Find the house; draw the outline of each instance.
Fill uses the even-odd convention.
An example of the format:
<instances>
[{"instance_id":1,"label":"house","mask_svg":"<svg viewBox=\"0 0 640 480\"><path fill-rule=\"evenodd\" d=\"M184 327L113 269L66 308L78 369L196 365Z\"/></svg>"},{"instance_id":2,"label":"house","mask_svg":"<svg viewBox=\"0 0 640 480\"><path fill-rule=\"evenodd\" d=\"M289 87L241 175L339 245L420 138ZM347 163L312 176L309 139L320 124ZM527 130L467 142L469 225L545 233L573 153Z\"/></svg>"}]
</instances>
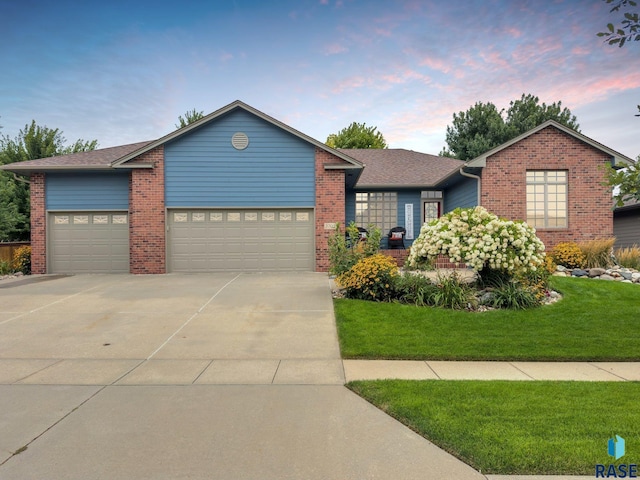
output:
<instances>
[{"instance_id":1,"label":"house","mask_svg":"<svg viewBox=\"0 0 640 480\"><path fill-rule=\"evenodd\" d=\"M400 149L370 150L335 150L238 100L158 140L7 165L2 168L31 178L32 269L33 273L85 273L112 272L146 274L177 272L244 271L326 271L328 267L328 239L337 224L353 221L365 227L372 222L386 232L397 225L407 229L405 245L410 246L423 223L457 207L483 205L498 215L533 222L545 244L613 234L610 193L602 185L601 164L621 165L630 160L584 136L550 121L468 163ZM400 263L406 255L405 250L390 250Z\"/></svg>"},{"instance_id":2,"label":"house","mask_svg":"<svg viewBox=\"0 0 640 480\"><path fill-rule=\"evenodd\" d=\"M627 201L623 206L615 208L614 213L614 228L613 232L616 239L615 248L625 248L634 246L640 246L640 202L634 201Z\"/></svg>"}]
</instances>

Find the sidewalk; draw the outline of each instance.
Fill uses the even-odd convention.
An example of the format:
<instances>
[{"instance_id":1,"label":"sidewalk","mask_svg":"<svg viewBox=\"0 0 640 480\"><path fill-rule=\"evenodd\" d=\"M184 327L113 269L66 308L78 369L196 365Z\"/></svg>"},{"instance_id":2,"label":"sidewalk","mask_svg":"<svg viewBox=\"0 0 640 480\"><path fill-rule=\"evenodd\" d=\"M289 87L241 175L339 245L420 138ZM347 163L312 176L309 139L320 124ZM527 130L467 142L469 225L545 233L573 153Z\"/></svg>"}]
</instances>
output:
<instances>
[{"instance_id":1,"label":"sidewalk","mask_svg":"<svg viewBox=\"0 0 640 480\"><path fill-rule=\"evenodd\" d=\"M502 362L480 361L414 361L392 360L343 360L346 381L384 379L431 380L504 380L523 381L544 380L559 381L563 380L586 381L640 381L640 362Z\"/></svg>"}]
</instances>

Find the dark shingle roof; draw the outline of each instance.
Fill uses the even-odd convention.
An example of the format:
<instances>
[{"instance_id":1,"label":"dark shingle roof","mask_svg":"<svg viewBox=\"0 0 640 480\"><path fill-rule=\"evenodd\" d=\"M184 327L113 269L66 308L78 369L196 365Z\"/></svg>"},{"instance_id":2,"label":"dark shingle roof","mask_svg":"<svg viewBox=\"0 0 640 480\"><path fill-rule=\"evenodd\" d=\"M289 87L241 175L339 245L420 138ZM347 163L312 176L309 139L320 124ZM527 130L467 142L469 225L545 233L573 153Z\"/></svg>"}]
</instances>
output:
<instances>
[{"instance_id":1,"label":"dark shingle roof","mask_svg":"<svg viewBox=\"0 0 640 480\"><path fill-rule=\"evenodd\" d=\"M434 186L456 172L464 165L463 161L446 157L442 157L403 149L341 149L341 151L366 165L357 183L357 188L372 187L429 187Z\"/></svg>"},{"instance_id":2,"label":"dark shingle roof","mask_svg":"<svg viewBox=\"0 0 640 480\"><path fill-rule=\"evenodd\" d=\"M82 152L66 155L38 159L10 164L3 166L5 170L20 172L41 170L45 169L94 168L110 168L112 163L126 155L142 148L151 142L140 142L132 144L101 149L86 152Z\"/></svg>"}]
</instances>

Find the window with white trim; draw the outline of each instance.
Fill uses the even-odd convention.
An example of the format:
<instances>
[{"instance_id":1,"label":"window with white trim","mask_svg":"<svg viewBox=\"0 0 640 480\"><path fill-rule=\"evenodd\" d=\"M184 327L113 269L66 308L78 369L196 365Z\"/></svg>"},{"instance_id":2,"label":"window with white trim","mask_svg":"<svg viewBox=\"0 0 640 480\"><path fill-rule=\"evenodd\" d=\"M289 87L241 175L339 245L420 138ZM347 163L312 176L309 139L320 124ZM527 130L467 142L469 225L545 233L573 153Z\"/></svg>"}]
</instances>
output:
<instances>
[{"instance_id":1,"label":"window with white trim","mask_svg":"<svg viewBox=\"0 0 640 480\"><path fill-rule=\"evenodd\" d=\"M356 209L355 222L358 227L368 228L368 224L373 224L379 228L384 233L388 231L392 228L398 226L397 219L397 192L358 192L356 195Z\"/></svg>"},{"instance_id":2,"label":"window with white trim","mask_svg":"<svg viewBox=\"0 0 640 480\"><path fill-rule=\"evenodd\" d=\"M567 200L567 171L550 171L527 171L526 176L527 216L526 220L528 224L536 228L566 228L568 225L567 219L568 215Z\"/></svg>"}]
</instances>

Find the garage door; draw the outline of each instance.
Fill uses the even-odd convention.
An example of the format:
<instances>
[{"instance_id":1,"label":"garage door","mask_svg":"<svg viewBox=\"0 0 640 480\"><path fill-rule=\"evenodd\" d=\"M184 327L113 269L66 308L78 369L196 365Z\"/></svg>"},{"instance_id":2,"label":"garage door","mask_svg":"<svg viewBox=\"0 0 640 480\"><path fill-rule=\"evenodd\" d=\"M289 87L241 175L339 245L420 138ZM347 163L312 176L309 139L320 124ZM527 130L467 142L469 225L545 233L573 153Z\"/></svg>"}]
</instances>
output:
<instances>
[{"instance_id":1,"label":"garage door","mask_svg":"<svg viewBox=\"0 0 640 480\"><path fill-rule=\"evenodd\" d=\"M48 230L49 234L48 250L49 272L54 273L129 273L129 229L127 212L57 212L49 214Z\"/></svg>"},{"instance_id":2,"label":"garage door","mask_svg":"<svg viewBox=\"0 0 640 480\"><path fill-rule=\"evenodd\" d=\"M313 209L255 209L239 210L235 209L215 210L206 210L172 210L168 211L169 239L169 271L176 272L255 271L313 271L315 262Z\"/></svg>"}]
</instances>

